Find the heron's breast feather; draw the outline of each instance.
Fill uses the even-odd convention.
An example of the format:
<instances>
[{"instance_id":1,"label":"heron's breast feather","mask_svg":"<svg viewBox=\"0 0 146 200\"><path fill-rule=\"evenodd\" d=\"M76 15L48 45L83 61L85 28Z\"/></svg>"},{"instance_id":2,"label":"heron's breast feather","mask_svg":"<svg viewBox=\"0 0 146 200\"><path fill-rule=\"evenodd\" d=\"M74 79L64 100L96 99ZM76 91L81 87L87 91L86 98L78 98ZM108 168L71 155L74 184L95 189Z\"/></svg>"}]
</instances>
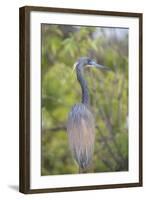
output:
<instances>
[{"instance_id":1,"label":"heron's breast feather","mask_svg":"<svg viewBox=\"0 0 146 200\"><path fill-rule=\"evenodd\" d=\"M73 108L70 114L68 119L67 130L69 137L69 142L72 149L74 149L74 151L78 151L83 152L89 150L87 151L92 151L93 145L94 147L95 130L94 123L94 119L91 112L83 105L84 106L80 105L78 106Z\"/></svg>"}]
</instances>

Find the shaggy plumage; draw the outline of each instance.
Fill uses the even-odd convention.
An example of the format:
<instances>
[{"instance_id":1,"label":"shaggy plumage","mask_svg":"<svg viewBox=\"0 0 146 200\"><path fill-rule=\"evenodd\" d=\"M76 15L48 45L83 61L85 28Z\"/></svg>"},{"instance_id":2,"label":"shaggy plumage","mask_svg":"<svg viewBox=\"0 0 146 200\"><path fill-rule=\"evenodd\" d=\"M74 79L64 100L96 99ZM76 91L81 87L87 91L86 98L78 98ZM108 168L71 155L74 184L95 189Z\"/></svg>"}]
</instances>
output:
<instances>
[{"instance_id":1,"label":"shaggy plumage","mask_svg":"<svg viewBox=\"0 0 146 200\"><path fill-rule=\"evenodd\" d=\"M80 172L86 172L86 170L90 165L92 160L94 148L95 132L94 118L90 110L90 101L88 89L86 80L84 78L84 71L85 67L96 67L102 69L109 69L106 67L102 66L98 64L93 60L90 60L92 59L85 57L81 57L76 63L74 67L76 70L77 79L81 87L82 95L82 102L72 107L71 111L68 116L67 129L69 141L69 144L72 154L79 166Z\"/></svg>"},{"instance_id":2,"label":"shaggy plumage","mask_svg":"<svg viewBox=\"0 0 146 200\"><path fill-rule=\"evenodd\" d=\"M73 107L70 113L68 118L67 129L68 134L69 138L69 144L74 157L76 160L80 168L80 170L83 169L83 170L89 167L91 163L94 147L95 132L94 123L94 119L92 114L90 111L84 104L81 103L74 106Z\"/></svg>"}]
</instances>

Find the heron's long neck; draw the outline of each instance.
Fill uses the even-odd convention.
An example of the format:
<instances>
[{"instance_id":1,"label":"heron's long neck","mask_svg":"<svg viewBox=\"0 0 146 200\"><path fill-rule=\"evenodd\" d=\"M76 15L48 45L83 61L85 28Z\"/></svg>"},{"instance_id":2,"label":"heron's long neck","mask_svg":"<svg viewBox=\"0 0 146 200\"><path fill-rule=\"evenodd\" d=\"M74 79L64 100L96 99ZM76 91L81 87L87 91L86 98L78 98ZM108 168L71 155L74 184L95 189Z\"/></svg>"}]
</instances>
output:
<instances>
[{"instance_id":1,"label":"heron's long neck","mask_svg":"<svg viewBox=\"0 0 146 200\"><path fill-rule=\"evenodd\" d=\"M77 66L76 70L77 76L77 78L81 86L82 94L82 103L86 105L89 105L90 101L89 98L89 94L88 90L87 83L83 76L83 66Z\"/></svg>"}]
</instances>

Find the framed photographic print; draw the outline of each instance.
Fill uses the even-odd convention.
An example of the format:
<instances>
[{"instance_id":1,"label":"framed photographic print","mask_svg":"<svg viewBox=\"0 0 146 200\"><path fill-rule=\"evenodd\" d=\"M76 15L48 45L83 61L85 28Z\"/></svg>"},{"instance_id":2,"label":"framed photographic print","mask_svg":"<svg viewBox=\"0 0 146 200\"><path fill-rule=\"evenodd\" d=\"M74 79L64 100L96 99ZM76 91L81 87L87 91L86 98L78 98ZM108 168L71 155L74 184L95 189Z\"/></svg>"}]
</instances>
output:
<instances>
[{"instance_id":1,"label":"framed photographic print","mask_svg":"<svg viewBox=\"0 0 146 200\"><path fill-rule=\"evenodd\" d=\"M20 8L20 192L25 193L33 193L67 191L86 190L109 188L128 187L142 186L142 13L136 13L104 11L39 7L31 7L27 6Z\"/></svg>"}]
</instances>

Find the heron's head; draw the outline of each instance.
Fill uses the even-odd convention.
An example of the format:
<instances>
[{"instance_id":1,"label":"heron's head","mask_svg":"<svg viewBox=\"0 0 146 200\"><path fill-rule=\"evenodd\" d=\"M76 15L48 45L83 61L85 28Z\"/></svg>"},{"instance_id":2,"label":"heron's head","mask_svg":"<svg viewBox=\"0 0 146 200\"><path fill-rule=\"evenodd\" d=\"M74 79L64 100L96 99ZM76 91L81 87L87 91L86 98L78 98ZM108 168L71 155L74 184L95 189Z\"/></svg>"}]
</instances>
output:
<instances>
[{"instance_id":1,"label":"heron's head","mask_svg":"<svg viewBox=\"0 0 146 200\"><path fill-rule=\"evenodd\" d=\"M109 70L109 68L105 66L99 64L94 60L88 57L82 57L80 58L79 58L77 62L74 64L74 69L77 67L94 67L99 69L108 70Z\"/></svg>"}]
</instances>

